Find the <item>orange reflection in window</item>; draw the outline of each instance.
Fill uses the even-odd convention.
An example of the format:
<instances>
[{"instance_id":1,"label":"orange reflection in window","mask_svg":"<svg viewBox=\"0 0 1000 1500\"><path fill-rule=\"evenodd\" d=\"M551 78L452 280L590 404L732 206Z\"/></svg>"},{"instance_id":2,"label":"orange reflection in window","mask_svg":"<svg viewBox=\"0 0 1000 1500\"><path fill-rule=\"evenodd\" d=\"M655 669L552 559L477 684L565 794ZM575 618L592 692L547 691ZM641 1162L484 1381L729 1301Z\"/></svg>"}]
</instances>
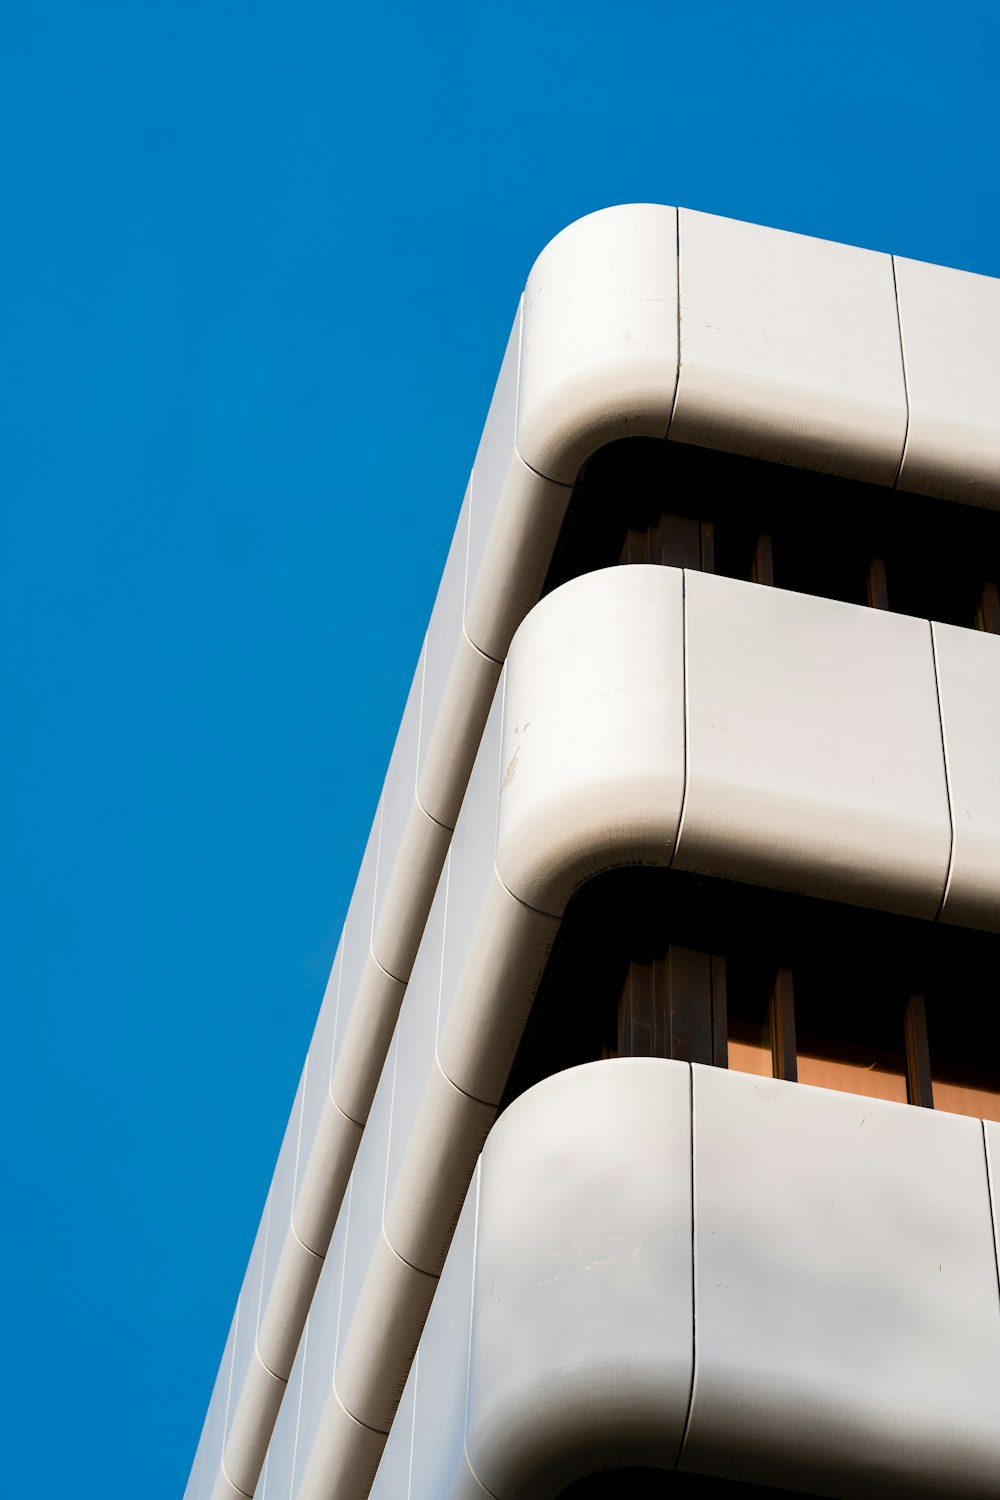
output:
<instances>
[{"instance_id":1,"label":"orange reflection in window","mask_svg":"<svg viewBox=\"0 0 1000 1500\"><path fill-rule=\"evenodd\" d=\"M934 1108L979 1119L1000 1122L1000 1094L990 1090L952 1083L941 1082L935 1079L933 1083Z\"/></svg>"},{"instance_id":2,"label":"orange reflection in window","mask_svg":"<svg viewBox=\"0 0 1000 1500\"><path fill-rule=\"evenodd\" d=\"M728 1044L728 1069L768 1077L773 1076L773 1066L771 1049L761 1045L734 1040L731 1035Z\"/></svg>"},{"instance_id":3,"label":"orange reflection in window","mask_svg":"<svg viewBox=\"0 0 1000 1500\"><path fill-rule=\"evenodd\" d=\"M799 1082L817 1087L903 1103L907 1103L907 1086L904 1072L874 1065L866 1066L838 1059L800 1054L797 1062Z\"/></svg>"}]
</instances>

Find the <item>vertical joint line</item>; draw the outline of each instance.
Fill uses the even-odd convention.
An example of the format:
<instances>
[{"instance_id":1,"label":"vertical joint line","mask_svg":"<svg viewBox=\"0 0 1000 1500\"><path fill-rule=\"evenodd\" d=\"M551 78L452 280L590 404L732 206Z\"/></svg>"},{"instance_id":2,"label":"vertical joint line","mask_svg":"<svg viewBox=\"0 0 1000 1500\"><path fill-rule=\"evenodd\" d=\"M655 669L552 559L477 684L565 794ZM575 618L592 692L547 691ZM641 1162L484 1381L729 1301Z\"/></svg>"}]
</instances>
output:
<instances>
[{"instance_id":1,"label":"vertical joint line","mask_svg":"<svg viewBox=\"0 0 1000 1500\"><path fill-rule=\"evenodd\" d=\"M681 331L681 301L680 288L681 284L680 259L681 250L680 243L680 206L675 209L676 217L676 285L677 323L677 371L665 438L669 438L670 429L673 422L679 391L682 360Z\"/></svg>"},{"instance_id":2,"label":"vertical joint line","mask_svg":"<svg viewBox=\"0 0 1000 1500\"><path fill-rule=\"evenodd\" d=\"M990 1213L993 1240L995 1268L997 1275L998 1298L1000 1298L1000 1226L997 1219L997 1201L994 1189L991 1161L985 1121L980 1121L983 1134L984 1160L986 1175L988 1201Z\"/></svg>"},{"instance_id":3,"label":"vertical joint line","mask_svg":"<svg viewBox=\"0 0 1000 1500\"><path fill-rule=\"evenodd\" d=\"M892 488L897 488L905 459L908 442L910 419L910 408L902 327L899 305L898 286L896 274L895 255L889 255L892 273L894 296L904 392L905 418L903 441L896 473L892 483Z\"/></svg>"},{"instance_id":4,"label":"vertical joint line","mask_svg":"<svg viewBox=\"0 0 1000 1500\"><path fill-rule=\"evenodd\" d=\"M689 1064L690 1172L691 1219L691 1277L692 1315L691 1376L684 1425L673 1468L677 1469L686 1447L692 1419L696 1385L697 1367L697 1275L696 1244L695 1169L695 1125L694 1068Z\"/></svg>"},{"instance_id":5,"label":"vertical joint line","mask_svg":"<svg viewBox=\"0 0 1000 1500\"><path fill-rule=\"evenodd\" d=\"M681 635L682 665L683 733L684 738L683 755L683 782L679 815L669 865L673 865L681 838L686 808L689 780L689 741L688 660L687 569L681 569L682 591L682 631Z\"/></svg>"},{"instance_id":6,"label":"vertical joint line","mask_svg":"<svg viewBox=\"0 0 1000 1500\"><path fill-rule=\"evenodd\" d=\"M953 874L955 854L955 822L954 805L944 721L940 673L933 622L928 621L940 731L942 759L949 823L949 846L947 868L941 898L934 917L935 921L939 920L948 897Z\"/></svg>"}]
</instances>

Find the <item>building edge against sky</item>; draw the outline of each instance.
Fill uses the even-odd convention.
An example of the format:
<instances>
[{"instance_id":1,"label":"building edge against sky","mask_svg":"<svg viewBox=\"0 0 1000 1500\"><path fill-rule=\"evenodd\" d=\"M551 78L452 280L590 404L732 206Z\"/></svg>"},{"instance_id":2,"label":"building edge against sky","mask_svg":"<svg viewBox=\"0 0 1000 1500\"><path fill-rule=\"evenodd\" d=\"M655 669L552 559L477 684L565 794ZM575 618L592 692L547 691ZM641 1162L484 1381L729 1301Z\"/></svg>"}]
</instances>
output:
<instances>
[{"instance_id":1,"label":"building edge against sky","mask_svg":"<svg viewBox=\"0 0 1000 1500\"><path fill-rule=\"evenodd\" d=\"M187 1496L364 1497L376 1471L379 1496L551 1494L586 1469L645 1463L832 1493L994 1493L1000 1466L1000 1304L988 1169L996 1171L1000 1132L977 1121L775 1079L765 1087L684 1049L561 1074L506 1109L477 1166L568 905L587 880L633 865L791 891L954 929L1000 932L1000 797L990 759L1000 725L1000 651L985 590L978 623L885 603L873 572L866 601L824 596L823 585L771 589L759 544L743 581L713 568L711 522L611 573L580 567L552 592L571 523L604 456L652 445L666 475L661 510L691 518L693 494L719 484L717 471L669 470L673 460L745 463L750 511L777 475L813 471L799 498L826 519L842 495L907 527L985 525L1000 507L1000 282L978 276L664 206L641 205L595 213L558 235L532 268L518 311L203 1430ZM480 1285L492 1255L496 1281L536 1257L556 1264L589 1212L588 1235L670 1248L574 1282L583 1301L557 1304L514 1282L500 1326ZM815 1161L836 1177L846 1225L880 1224L866 1252L850 1233L839 1247L856 1303L840 1306L819 1273L831 1226L804 1208ZM799 1288L784 1344L758 1323L778 1267ZM562 1161L568 1184L558 1215L526 1210L545 1201L545 1161ZM598 500L628 513L637 479L625 459ZM772 1182L753 1167L779 1158L788 1192L761 1217ZM715 1308L705 1293L715 1275L744 1285L733 1306ZM645 1202L658 1161L674 1163L661 1200ZM572 1150L595 1118L608 1127L583 1160ZM711 1268L704 1253L721 1235L734 1261ZM735 1141L757 1141L758 1156L742 1161L737 1192ZM929 1226L926 1209L945 1198L951 1213ZM585 1377L565 1380L566 1348ZM556 1385L566 1401L539 1402Z\"/></svg>"}]
</instances>

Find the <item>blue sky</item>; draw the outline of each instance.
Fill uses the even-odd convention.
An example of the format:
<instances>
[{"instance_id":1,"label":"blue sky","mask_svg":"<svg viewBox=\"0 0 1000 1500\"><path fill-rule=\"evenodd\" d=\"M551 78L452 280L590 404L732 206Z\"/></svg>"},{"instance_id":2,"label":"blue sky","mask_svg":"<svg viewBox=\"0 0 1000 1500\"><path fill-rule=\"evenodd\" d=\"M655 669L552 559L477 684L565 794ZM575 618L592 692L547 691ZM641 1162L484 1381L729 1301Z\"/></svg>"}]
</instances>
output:
<instances>
[{"instance_id":1,"label":"blue sky","mask_svg":"<svg viewBox=\"0 0 1000 1500\"><path fill-rule=\"evenodd\" d=\"M16 1496L180 1496L520 287L536 253L562 225L597 207L635 199L675 203L999 275L998 10L993 3L697 3L379 6L34 2L8 7L0 28L4 294L0 464L2 923L7 1419L4 1492Z\"/></svg>"}]
</instances>

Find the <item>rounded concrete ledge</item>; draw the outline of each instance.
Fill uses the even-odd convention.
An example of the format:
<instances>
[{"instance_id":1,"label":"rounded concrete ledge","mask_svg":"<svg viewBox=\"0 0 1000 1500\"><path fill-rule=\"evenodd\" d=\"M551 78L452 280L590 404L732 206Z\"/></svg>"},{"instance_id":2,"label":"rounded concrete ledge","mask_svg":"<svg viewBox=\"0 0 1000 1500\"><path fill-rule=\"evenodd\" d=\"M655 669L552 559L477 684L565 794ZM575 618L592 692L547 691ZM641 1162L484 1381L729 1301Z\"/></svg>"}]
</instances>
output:
<instances>
[{"instance_id":1,"label":"rounded concrete ledge","mask_svg":"<svg viewBox=\"0 0 1000 1500\"><path fill-rule=\"evenodd\" d=\"M1000 1337L991 1211L980 1122L746 1075L666 1061L632 1059L592 1064L553 1076L518 1099L495 1125L482 1155L372 1491L373 1500L549 1500L574 1479L600 1467L649 1466L833 1496L991 1497L1000 1471Z\"/></svg>"},{"instance_id":2,"label":"rounded concrete ledge","mask_svg":"<svg viewBox=\"0 0 1000 1500\"><path fill-rule=\"evenodd\" d=\"M540 254L528 277L524 293L516 432L516 451L535 472L564 484L573 484L585 460L603 444L627 436L666 437L678 374L677 210L660 205L640 204L610 208L585 216L559 233Z\"/></svg>"},{"instance_id":3,"label":"rounded concrete ledge","mask_svg":"<svg viewBox=\"0 0 1000 1500\"><path fill-rule=\"evenodd\" d=\"M261 1320L285 1330L275 1363L286 1369L315 1267L296 1245L323 1256L375 1088L499 673L515 631L538 600L580 468L604 444L626 435L664 437L1000 509L1000 280L927 265L662 205L629 205L596 212L567 227L539 255L521 298L313 1044L292 1203L274 1228L300 1270L274 1279L288 1307L261 1305ZM519 655L536 659L507 684L525 740L500 808L504 835L495 857L507 886L482 904L486 934L532 926L530 956L515 978L529 988L545 958L551 919L582 879L617 862L651 862L752 879L999 931L1000 805L987 749L996 740L996 642L935 626L954 849L944 856L941 786L927 749L927 674L913 626L886 625L856 698L843 672L835 685L845 716L829 715L810 743L808 715L786 713L782 670L798 671L792 635L770 661L710 611L741 585L714 579L688 589L683 694L673 685L656 708L633 667L643 660L668 677L677 670L676 581L650 610L659 641L621 630L621 660L598 642L600 619L580 620L604 680L605 702L569 701L576 636L562 624L567 678L541 639L542 623L526 625ZM238 1433L232 1458L246 1481L257 1457L238 1435L248 1427L239 1408L267 1383L244 1385L253 1364L245 1330L226 1400L216 1389L189 1489L225 1483L218 1428ZM857 752L840 753L852 724L881 764L865 762L892 804L887 822L839 777ZM732 716L722 730L713 717L728 671L732 683L761 685L747 747ZM491 1071L440 1066L455 1086L493 1100L519 1020L516 1003ZM813 641L836 640L836 605L824 626L820 601L803 602ZM538 714L562 692L567 711L540 745ZM615 707L628 731L615 748L625 778L608 775ZM773 748L804 773L779 784ZM532 844L535 817L554 842ZM705 613L705 629L692 622L696 594ZM544 603L554 623L569 603ZM553 775L555 754L565 757L566 779Z\"/></svg>"}]
</instances>

